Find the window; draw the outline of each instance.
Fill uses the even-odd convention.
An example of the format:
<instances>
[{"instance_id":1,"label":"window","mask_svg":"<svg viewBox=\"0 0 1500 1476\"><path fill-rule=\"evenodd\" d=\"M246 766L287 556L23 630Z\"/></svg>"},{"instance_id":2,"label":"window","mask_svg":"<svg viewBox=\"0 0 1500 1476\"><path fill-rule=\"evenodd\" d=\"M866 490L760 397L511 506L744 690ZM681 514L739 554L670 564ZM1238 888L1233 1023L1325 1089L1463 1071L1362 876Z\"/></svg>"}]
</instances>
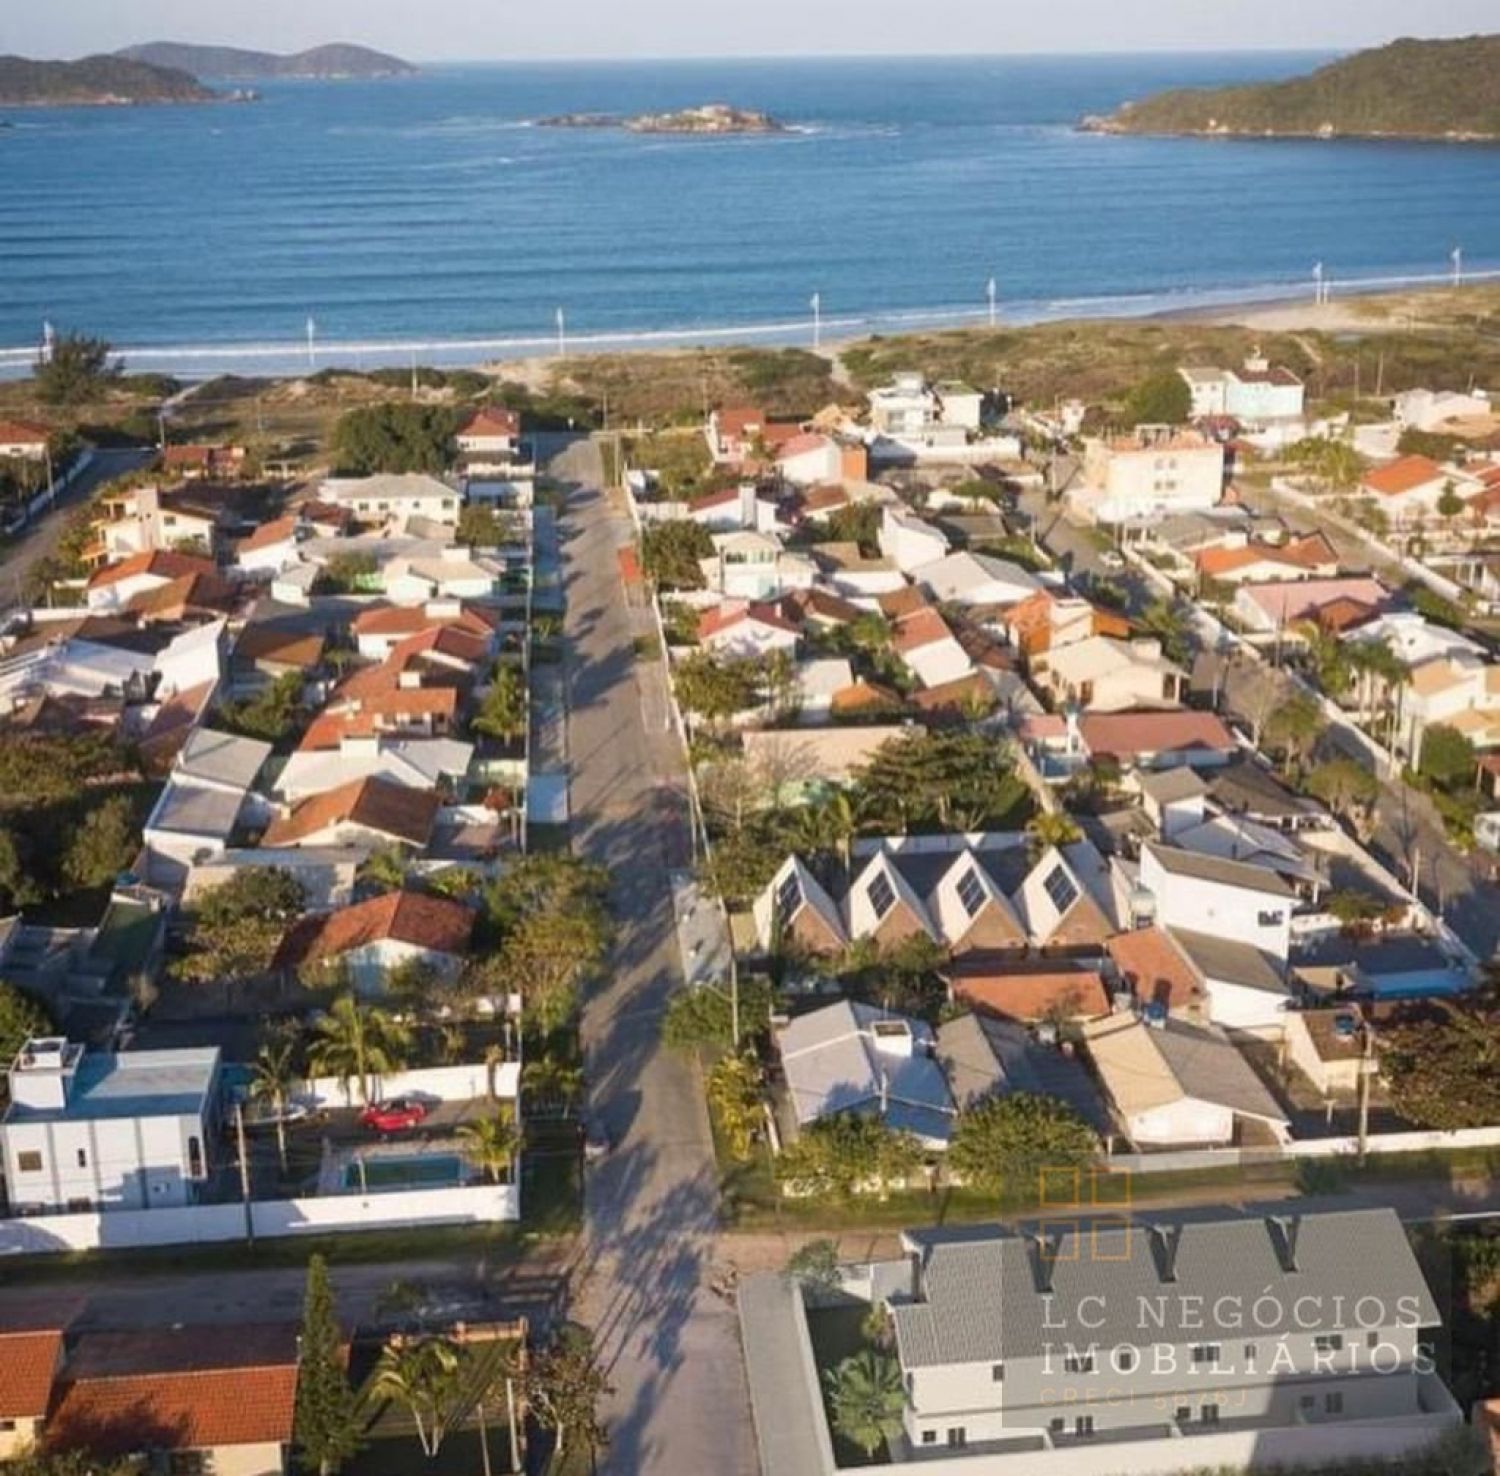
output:
<instances>
[{"instance_id":1,"label":"window","mask_svg":"<svg viewBox=\"0 0 1500 1476\"><path fill-rule=\"evenodd\" d=\"M1275 927L1280 926L1284 918L1284 914L1278 910L1262 911L1258 914L1258 925L1262 927Z\"/></svg>"},{"instance_id":2,"label":"window","mask_svg":"<svg viewBox=\"0 0 1500 1476\"><path fill-rule=\"evenodd\" d=\"M1044 890L1060 915L1066 913L1078 898L1078 889L1065 868L1059 863L1043 881Z\"/></svg>"},{"instance_id":3,"label":"window","mask_svg":"<svg viewBox=\"0 0 1500 1476\"><path fill-rule=\"evenodd\" d=\"M19 1172L41 1172L43 1167L43 1160L40 1151L27 1150L17 1153L17 1167Z\"/></svg>"},{"instance_id":4,"label":"window","mask_svg":"<svg viewBox=\"0 0 1500 1476\"><path fill-rule=\"evenodd\" d=\"M783 881L777 889L775 897L776 920L784 922L793 916L801 906L802 892L798 875L794 870Z\"/></svg>"},{"instance_id":5,"label":"window","mask_svg":"<svg viewBox=\"0 0 1500 1476\"><path fill-rule=\"evenodd\" d=\"M16 1430L16 1421L12 1419L4 1419L0 1421L0 1432L10 1433Z\"/></svg>"},{"instance_id":6,"label":"window","mask_svg":"<svg viewBox=\"0 0 1500 1476\"><path fill-rule=\"evenodd\" d=\"M1063 1417L1052 1417L1049 1422L1049 1430L1054 1433L1061 1433L1065 1427L1065 1421Z\"/></svg>"},{"instance_id":7,"label":"window","mask_svg":"<svg viewBox=\"0 0 1500 1476\"><path fill-rule=\"evenodd\" d=\"M188 1138L189 1178L198 1179L204 1177L204 1167L201 1140L195 1135Z\"/></svg>"},{"instance_id":8,"label":"window","mask_svg":"<svg viewBox=\"0 0 1500 1476\"><path fill-rule=\"evenodd\" d=\"M88 1167L87 1153L85 1149L79 1148L76 1152L76 1163L78 1168L82 1169Z\"/></svg>"},{"instance_id":9,"label":"window","mask_svg":"<svg viewBox=\"0 0 1500 1476\"><path fill-rule=\"evenodd\" d=\"M1373 1330L1367 1333L1367 1347L1372 1349L1380 1346L1380 1335L1379 1331Z\"/></svg>"},{"instance_id":10,"label":"window","mask_svg":"<svg viewBox=\"0 0 1500 1476\"><path fill-rule=\"evenodd\" d=\"M1092 1352L1084 1353L1071 1353L1065 1356L1064 1365L1064 1371L1068 1373L1093 1373L1095 1368L1095 1360Z\"/></svg>"},{"instance_id":11,"label":"window","mask_svg":"<svg viewBox=\"0 0 1500 1476\"><path fill-rule=\"evenodd\" d=\"M1253 1364L1257 1356L1256 1345L1252 1344L1246 1344L1243 1351L1244 1361L1248 1364Z\"/></svg>"},{"instance_id":12,"label":"window","mask_svg":"<svg viewBox=\"0 0 1500 1476\"><path fill-rule=\"evenodd\" d=\"M936 1444L938 1435L936 1430L925 1430L921 1432L921 1443L925 1445Z\"/></svg>"},{"instance_id":13,"label":"window","mask_svg":"<svg viewBox=\"0 0 1500 1476\"><path fill-rule=\"evenodd\" d=\"M1113 1361L1116 1371L1120 1373L1129 1373L1135 1368L1137 1360L1135 1349L1130 1347L1119 1347L1113 1355Z\"/></svg>"},{"instance_id":14,"label":"window","mask_svg":"<svg viewBox=\"0 0 1500 1476\"><path fill-rule=\"evenodd\" d=\"M992 1382L997 1383L1003 1382L1004 1376L1004 1365L1000 1363L992 1364L991 1374Z\"/></svg>"},{"instance_id":15,"label":"window","mask_svg":"<svg viewBox=\"0 0 1500 1476\"><path fill-rule=\"evenodd\" d=\"M947 1431L947 1438L946 1442L949 1447L960 1449L966 1447L966 1427L950 1427Z\"/></svg>"},{"instance_id":16,"label":"window","mask_svg":"<svg viewBox=\"0 0 1500 1476\"><path fill-rule=\"evenodd\" d=\"M1314 1395L1306 1394L1299 1397L1299 1408L1305 1411L1310 1411L1315 1408L1316 1400Z\"/></svg>"},{"instance_id":17,"label":"window","mask_svg":"<svg viewBox=\"0 0 1500 1476\"><path fill-rule=\"evenodd\" d=\"M1195 1366L1200 1365L1217 1366L1220 1360L1220 1345L1196 1345L1191 1350L1191 1361Z\"/></svg>"},{"instance_id":18,"label":"window","mask_svg":"<svg viewBox=\"0 0 1500 1476\"><path fill-rule=\"evenodd\" d=\"M70 1198L66 1204L67 1213L87 1213L93 1210L93 1203L91 1199L85 1198Z\"/></svg>"},{"instance_id":19,"label":"window","mask_svg":"<svg viewBox=\"0 0 1500 1476\"><path fill-rule=\"evenodd\" d=\"M1324 1408L1326 1413L1335 1415L1344 1413L1344 1397L1342 1392L1331 1392L1325 1395Z\"/></svg>"},{"instance_id":20,"label":"window","mask_svg":"<svg viewBox=\"0 0 1500 1476\"><path fill-rule=\"evenodd\" d=\"M986 894L976 870L971 868L960 879L957 885L957 895L968 917L972 919L977 914L984 904Z\"/></svg>"},{"instance_id":21,"label":"window","mask_svg":"<svg viewBox=\"0 0 1500 1476\"><path fill-rule=\"evenodd\" d=\"M1174 1418L1177 1423L1186 1423L1190 1421L1192 1412L1190 1406L1178 1406L1174 1411Z\"/></svg>"},{"instance_id":22,"label":"window","mask_svg":"<svg viewBox=\"0 0 1500 1476\"><path fill-rule=\"evenodd\" d=\"M1083 1415L1075 1418L1074 1427L1075 1436L1087 1438L1094 1434L1094 1417L1090 1415Z\"/></svg>"},{"instance_id":23,"label":"window","mask_svg":"<svg viewBox=\"0 0 1500 1476\"><path fill-rule=\"evenodd\" d=\"M1317 1335L1314 1339L1315 1350L1321 1352L1335 1352L1341 1350L1343 1346L1343 1339L1341 1334L1334 1333Z\"/></svg>"},{"instance_id":24,"label":"window","mask_svg":"<svg viewBox=\"0 0 1500 1476\"><path fill-rule=\"evenodd\" d=\"M1216 1404L1204 1404L1200 1410L1200 1418L1205 1425L1215 1425L1219 1423L1220 1415L1220 1407Z\"/></svg>"},{"instance_id":25,"label":"window","mask_svg":"<svg viewBox=\"0 0 1500 1476\"><path fill-rule=\"evenodd\" d=\"M895 892L888 876L882 871L872 881L867 892L867 897L878 920L883 920L895 903Z\"/></svg>"},{"instance_id":26,"label":"window","mask_svg":"<svg viewBox=\"0 0 1500 1476\"><path fill-rule=\"evenodd\" d=\"M169 1453L167 1466L168 1476L205 1476L209 1469L206 1453L195 1450L183 1450Z\"/></svg>"}]
</instances>

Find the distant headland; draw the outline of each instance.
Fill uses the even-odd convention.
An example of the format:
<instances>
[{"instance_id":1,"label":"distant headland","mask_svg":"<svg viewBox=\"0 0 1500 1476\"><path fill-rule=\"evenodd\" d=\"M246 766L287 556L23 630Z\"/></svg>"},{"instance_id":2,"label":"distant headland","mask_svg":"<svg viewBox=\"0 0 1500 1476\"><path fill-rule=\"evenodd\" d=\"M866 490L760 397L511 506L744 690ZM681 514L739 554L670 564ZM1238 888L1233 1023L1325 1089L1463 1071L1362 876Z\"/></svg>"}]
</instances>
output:
<instances>
[{"instance_id":1,"label":"distant headland","mask_svg":"<svg viewBox=\"0 0 1500 1476\"><path fill-rule=\"evenodd\" d=\"M592 112L571 113L539 119L537 126L556 128L613 128L640 134L685 134L704 135L767 134L788 132L786 125L766 113L716 103L664 113L642 114L628 117Z\"/></svg>"},{"instance_id":2,"label":"distant headland","mask_svg":"<svg viewBox=\"0 0 1500 1476\"><path fill-rule=\"evenodd\" d=\"M283 78L301 78L314 80L377 79L417 74L418 68L405 60L362 46L342 43L326 44L296 53L284 54L229 47L159 41L125 48L116 55L155 66L181 70L197 78L238 81Z\"/></svg>"},{"instance_id":3,"label":"distant headland","mask_svg":"<svg viewBox=\"0 0 1500 1476\"><path fill-rule=\"evenodd\" d=\"M1203 89L1177 89L1127 104L1109 116L1084 118L1080 126L1091 132L1219 137L1419 139L1472 142L1500 142L1500 34L1444 40L1401 40L1338 60L1306 76L1282 82Z\"/></svg>"},{"instance_id":4,"label":"distant headland","mask_svg":"<svg viewBox=\"0 0 1500 1476\"><path fill-rule=\"evenodd\" d=\"M38 61L15 56L0 56L0 107L91 106L213 102L231 99L205 87L190 73L118 56L100 55L69 61Z\"/></svg>"}]
</instances>

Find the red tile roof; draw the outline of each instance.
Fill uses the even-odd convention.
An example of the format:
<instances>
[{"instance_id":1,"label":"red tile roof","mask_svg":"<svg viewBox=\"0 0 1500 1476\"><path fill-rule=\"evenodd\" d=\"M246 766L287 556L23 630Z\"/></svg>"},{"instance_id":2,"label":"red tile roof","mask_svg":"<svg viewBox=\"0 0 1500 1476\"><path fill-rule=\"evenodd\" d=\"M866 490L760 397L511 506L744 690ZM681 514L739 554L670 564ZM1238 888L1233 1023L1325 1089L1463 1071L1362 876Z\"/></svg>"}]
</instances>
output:
<instances>
[{"instance_id":1,"label":"red tile roof","mask_svg":"<svg viewBox=\"0 0 1500 1476\"><path fill-rule=\"evenodd\" d=\"M322 958L338 956L375 942L389 940L440 953L461 956L467 948L476 918L472 910L460 902L415 892L395 891L324 915L301 918L286 934L276 956L276 967L292 967Z\"/></svg>"},{"instance_id":2,"label":"red tile roof","mask_svg":"<svg viewBox=\"0 0 1500 1476\"><path fill-rule=\"evenodd\" d=\"M397 671L405 670L415 657L429 653L446 656L472 666L477 666L484 662L488 653L487 639L453 624L426 628L399 641L392 646L387 659Z\"/></svg>"},{"instance_id":3,"label":"red tile roof","mask_svg":"<svg viewBox=\"0 0 1500 1476\"><path fill-rule=\"evenodd\" d=\"M124 606L127 611L142 615L169 616L177 612L194 609L229 613L238 604L238 591L234 585L214 573L194 573L169 580L164 584L137 592Z\"/></svg>"},{"instance_id":4,"label":"red tile roof","mask_svg":"<svg viewBox=\"0 0 1500 1476\"><path fill-rule=\"evenodd\" d=\"M784 441L776 450L776 459L780 461L822 449L831 444L828 437L814 432L797 433Z\"/></svg>"},{"instance_id":5,"label":"red tile roof","mask_svg":"<svg viewBox=\"0 0 1500 1476\"><path fill-rule=\"evenodd\" d=\"M1074 1018L1097 1018L1108 1014L1111 1006L1102 978L1095 970L1051 968L1040 970L1000 965L971 954L955 962L947 972L953 996L979 1011L1024 1021L1040 1019L1061 1008Z\"/></svg>"},{"instance_id":6,"label":"red tile roof","mask_svg":"<svg viewBox=\"0 0 1500 1476\"><path fill-rule=\"evenodd\" d=\"M717 414L718 431L721 438L735 440L746 439L746 433L756 431L765 426L766 422L764 411L758 407L748 406L735 406L722 408Z\"/></svg>"},{"instance_id":7,"label":"red tile roof","mask_svg":"<svg viewBox=\"0 0 1500 1476\"><path fill-rule=\"evenodd\" d=\"M324 712L317 715L309 725L298 745L298 752L325 751L339 748L344 737L371 737L378 733L374 714L349 712L333 713Z\"/></svg>"},{"instance_id":8,"label":"red tile roof","mask_svg":"<svg viewBox=\"0 0 1500 1476\"><path fill-rule=\"evenodd\" d=\"M861 679L833 693L831 700L831 712L846 715L867 712L897 711L904 707L904 700L900 693L893 689L880 684Z\"/></svg>"},{"instance_id":9,"label":"red tile roof","mask_svg":"<svg viewBox=\"0 0 1500 1476\"><path fill-rule=\"evenodd\" d=\"M1195 711L1136 711L1116 713L1085 713L1079 720L1079 729L1084 743L1091 755L1110 755L1123 759L1146 755L1195 749L1229 752L1236 746L1233 736L1218 717L1211 713Z\"/></svg>"},{"instance_id":10,"label":"red tile roof","mask_svg":"<svg viewBox=\"0 0 1500 1476\"><path fill-rule=\"evenodd\" d=\"M502 437L515 438L520 432L520 417L516 411L500 406L488 406L480 409L460 428L458 435L462 437L483 437L487 438Z\"/></svg>"},{"instance_id":11,"label":"red tile roof","mask_svg":"<svg viewBox=\"0 0 1500 1476\"><path fill-rule=\"evenodd\" d=\"M1361 482L1362 488L1387 496L1399 495L1444 478L1447 474L1439 464L1427 457L1419 455L1409 455L1366 473Z\"/></svg>"},{"instance_id":12,"label":"red tile roof","mask_svg":"<svg viewBox=\"0 0 1500 1476\"><path fill-rule=\"evenodd\" d=\"M218 568L212 560L169 550L156 550L139 553L95 571L88 581L88 588L104 587L131 577L147 574L166 580L179 579L196 574L215 575Z\"/></svg>"},{"instance_id":13,"label":"red tile roof","mask_svg":"<svg viewBox=\"0 0 1500 1476\"><path fill-rule=\"evenodd\" d=\"M46 1414L63 1343L63 1332L56 1329L0 1333L0 1419L39 1418ZM0 425L0 437L6 429Z\"/></svg>"},{"instance_id":14,"label":"red tile roof","mask_svg":"<svg viewBox=\"0 0 1500 1476\"><path fill-rule=\"evenodd\" d=\"M774 605L752 602L728 601L704 611L699 617L698 634L700 642L746 621L751 621L792 634L798 634L798 627L786 619Z\"/></svg>"},{"instance_id":15,"label":"red tile roof","mask_svg":"<svg viewBox=\"0 0 1500 1476\"><path fill-rule=\"evenodd\" d=\"M458 614L431 614L423 606L399 606L377 605L361 611L350 625L356 635L383 635L406 636L432 628L451 627L468 630L477 635L487 636L494 630L491 622L474 607L464 606Z\"/></svg>"},{"instance_id":16,"label":"red tile roof","mask_svg":"<svg viewBox=\"0 0 1500 1476\"><path fill-rule=\"evenodd\" d=\"M237 544L237 552L253 551L293 539L301 520L297 515L288 515L262 525Z\"/></svg>"},{"instance_id":17,"label":"red tile roof","mask_svg":"<svg viewBox=\"0 0 1500 1476\"><path fill-rule=\"evenodd\" d=\"M877 595L877 603L882 613L892 620L899 620L919 610L929 608L930 603L923 591L915 585L909 585L901 589Z\"/></svg>"},{"instance_id":18,"label":"red tile roof","mask_svg":"<svg viewBox=\"0 0 1500 1476\"><path fill-rule=\"evenodd\" d=\"M1132 989L1139 1003L1159 1003L1170 1010L1182 1009L1200 1002L1203 991L1197 976L1186 958L1163 929L1154 926L1116 935L1106 941L1105 948L1124 981Z\"/></svg>"},{"instance_id":19,"label":"red tile roof","mask_svg":"<svg viewBox=\"0 0 1500 1476\"><path fill-rule=\"evenodd\" d=\"M247 625L236 639L234 651L235 659L247 661L265 661L308 668L316 666L322 660L327 643L322 632L282 628L266 623Z\"/></svg>"},{"instance_id":20,"label":"red tile roof","mask_svg":"<svg viewBox=\"0 0 1500 1476\"><path fill-rule=\"evenodd\" d=\"M264 833L263 845L295 845L340 823L355 824L418 846L426 846L442 800L432 791L410 788L376 777L366 777L306 799L295 806L290 815L277 818Z\"/></svg>"},{"instance_id":21,"label":"red tile roof","mask_svg":"<svg viewBox=\"0 0 1500 1476\"><path fill-rule=\"evenodd\" d=\"M51 433L48 428L37 423L20 420L0 421L0 443L20 445L25 444L44 444L49 441Z\"/></svg>"},{"instance_id":22,"label":"red tile roof","mask_svg":"<svg viewBox=\"0 0 1500 1476\"><path fill-rule=\"evenodd\" d=\"M892 638L892 648L899 653L910 652L946 639L952 639L952 631L940 613L934 608L922 608L914 611L898 620Z\"/></svg>"}]
</instances>

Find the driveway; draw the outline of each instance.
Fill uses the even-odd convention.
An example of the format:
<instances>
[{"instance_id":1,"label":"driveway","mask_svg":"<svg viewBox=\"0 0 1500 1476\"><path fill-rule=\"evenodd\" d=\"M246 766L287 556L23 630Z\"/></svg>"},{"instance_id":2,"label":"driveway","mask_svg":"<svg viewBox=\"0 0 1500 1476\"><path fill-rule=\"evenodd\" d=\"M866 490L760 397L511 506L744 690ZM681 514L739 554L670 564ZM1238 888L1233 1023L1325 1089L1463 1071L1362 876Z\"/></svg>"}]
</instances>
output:
<instances>
[{"instance_id":1,"label":"driveway","mask_svg":"<svg viewBox=\"0 0 1500 1476\"><path fill-rule=\"evenodd\" d=\"M575 851L608 868L619 932L603 983L586 1003L582 1032L592 1111L615 1145L608 1158L587 1170L585 1243L575 1313L594 1328L616 1392L605 1412L611 1440L600 1469L623 1476L679 1476L686 1471L752 1476L757 1467L735 1311L712 1287L718 1239L718 1178L701 1086L693 1064L659 1046L659 1022L671 994L683 987L668 873L688 858L682 758L673 735L646 729L642 689L663 680L658 663L636 664L615 551L631 536L628 521L598 488L602 472L596 446L579 440L555 456L549 471L571 486L563 521L563 577L566 596L568 747Z\"/></svg>"}]
</instances>

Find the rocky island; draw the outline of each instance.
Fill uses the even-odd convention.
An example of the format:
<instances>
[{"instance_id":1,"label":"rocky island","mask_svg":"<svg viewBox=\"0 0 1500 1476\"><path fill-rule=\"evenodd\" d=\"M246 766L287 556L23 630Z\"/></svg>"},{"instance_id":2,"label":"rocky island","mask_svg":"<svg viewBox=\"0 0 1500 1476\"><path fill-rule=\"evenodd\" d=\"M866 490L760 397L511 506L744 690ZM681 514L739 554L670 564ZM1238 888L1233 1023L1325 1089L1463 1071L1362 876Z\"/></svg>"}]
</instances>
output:
<instances>
[{"instance_id":1,"label":"rocky island","mask_svg":"<svg viewBox=\"0 0 1500 1476\"><path fill-rule=\"evenodd\" d=\"M1085 118L1079 127L1092 132L1220 137L1310 138L1393 138L1483 142L1500 140L1500 34L1447 40L1402 40L1338 60L1306 76L1283 82L1168 91L1124 106L1111 116Z\"/></svg>"},{"instance_id":2,"label":"rocky island","mask_svg":"<svg viewBox=\"0 0 1500 1476\"><path fill-rule=\"evenodd\" d=\"M281 78L317 80L378 79L417 74L418 68L403 59L358 45L338 43L318 46L296 53L284 54L229 47L167 42L152 42L126 48L116 54L123 58L187 72L194 77L227 80L251 80Z\"/></svg>"},{"instance_id":3,"label":"rocky island","mask_svg":"<svg viewBox=\"0 0 1500 1476\"><path fill-rule=\"evenodd\" d=\"M117 56L100 55L72 61L40 61L14 56L0 56L0 107L115 106L226 101L232 99L205 87L190 73Z\"/></svg>"},{"instance_id":4,"label":"rocky island","mask_svg":"<svg viewBox=\"0 0 1500 1476\"><path fill-rule=\"evenodd\" d=\"M642 134L680 134L703 135L768 134L788 132L786 125L766 113L736 108L725 104L709 104L671 112L623 117L611 114L586 112L565 114L538 120L537 126L557 128L615 128Z\"/></svg>"}]
</instances>

